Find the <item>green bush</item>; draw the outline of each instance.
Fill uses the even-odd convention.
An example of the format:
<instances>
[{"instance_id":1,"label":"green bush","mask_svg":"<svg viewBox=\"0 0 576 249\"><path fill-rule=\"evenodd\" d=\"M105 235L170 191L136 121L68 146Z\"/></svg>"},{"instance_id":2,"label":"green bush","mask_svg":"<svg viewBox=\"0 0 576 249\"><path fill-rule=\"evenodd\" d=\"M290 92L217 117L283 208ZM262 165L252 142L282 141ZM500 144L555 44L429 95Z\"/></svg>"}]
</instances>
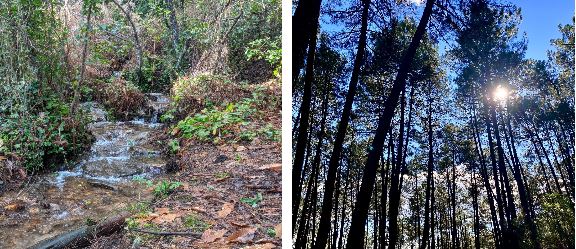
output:
<instances>
[{"instance_id":1,"label":"green bush","mask_svg":"<svg viewBox=\"0 0 576 249\"><path fill-rule=\"evenodd\" d=\"M248 45L248 47L245 52L246 57L249 61L258 60L263 60L267 61L270 65L274 69L272 73L275 77L280 77L281 69L281 59L282 51L280 42L281 42L280 38L271 39L269 38L263 38L252 41Z\"/></svg>"},{"instance_id":2,"label":"green bush","mask_svg":"<svg viewBox=\"0 0 576 249\"><path fill-rule=\"evenodd\" d=\"M76 116L70 116L70 110L68 105L61 102L54 98L48 100L44 112L40 112L36 114L18 114L14 113L6 116L0 116L0 153L11 155L20 159L26 169L30 172L36 172L47 167L53 168L57 163L61 163L71 158L85 148L90 139L89 133L85 128L89 120L86 115L81 113Z\"/></svg>"},{"instance_id":3,"label":"green bush","mask_svg":"<svg viewBox=\"0 0 576 249\"><path fill-rule=\"evenodd\" d=\"M181 133L183 138L191 139L192 138L202 141L212 141L217 144L222 138L231 136L236 140L242 130L246 130L246 127L249 123L249 117L256 111L252 105L254 100L250 99L246 99L238 104L229 103L224 108L212 107L206 108L192 117L188 117L178 122L177 127Z\"/></svg>"}]
</instances>

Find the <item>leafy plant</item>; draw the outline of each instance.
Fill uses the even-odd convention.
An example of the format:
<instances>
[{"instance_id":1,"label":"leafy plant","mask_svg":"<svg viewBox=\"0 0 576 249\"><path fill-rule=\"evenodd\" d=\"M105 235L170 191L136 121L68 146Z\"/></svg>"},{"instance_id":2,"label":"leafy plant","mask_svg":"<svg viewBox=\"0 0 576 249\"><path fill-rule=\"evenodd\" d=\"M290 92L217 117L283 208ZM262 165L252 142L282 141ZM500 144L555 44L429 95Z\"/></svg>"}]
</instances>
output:
<instances>
[{"instance_id":1,"label":"leafy plant","mask_svg":"<svg viewBox=\"0 0 576 249\"><path fill-rule=\"evenodd\" d=\"M273 69L273 73L272 73L275 77L279 77L281 72L281 64L282 50L280 44L280 38L271 39L269 38L261 38L253 41L249 43L246 49L245 54L248 60L258 60L263 59L271 65Z\"/></svg>"},{"instance_id":2,"label":"leafy plant","mask_svg":"<svg viewBox=\"0 0 576 249\"><path fill-rule=\"evenodd\" d=\"M266 230L266 234L271 237L275 237L276 235L276 230L273 228L269 228Z\"/></svg>"},{"instance_id":3,"label":"leafy plant","mask_svg":"<svg viewBox=\"0 0 576 249\"><path fill-rule=\"evenodd\" d=\"M212 107L202 110L202 112L197 114L192 117L188 117L178 123L176 127L182 132L182 138L193 138L202 141L212 141L216 143L222 138L232 134L236 130L242 130L245 126L249 124L248 118L255 112L255 108L252 106L253 100L249 99L246 99L237 104L229 103L223 108ZM242 132L237 135L240 139L253 137L251 133Z\"/></svg>"},{"instance_id":4,"label":"leafy plant","mask_svg":"<svg viewBox=\"0 0 576 249\"><path fill-rule=\"evenodd\" d=\"M217 179L223 179L228 177L231 175L227 172L218 172L220 173L216 173L215 175Z\"/></svg>"},{"instance_id":5,"label":"leafy plant","mask_svg":"<svg viewBox=\"0 0 576 249\"><path fill-rule=\"evenodd\" d=\"M170 151L172 154L176 154L179 151L180 147L179 140L177 139L171 139L168 144L170 149Z\"/></svg>"},{"instance_id":6,"label":"leafy plant","mask_svg":"<svg viewBox=\"0 0 576 249\"><path fill-rule=\"evenodd\" d=\"M174 113L177 111L173 108L170 109L160 116L160 122L162 122L163 123L172 121L174 118Z\"/></svg>"},{"instance_id":7,"label":"leafy plant","mask_svg":"<svg viewBox=\"0 0 576 249\"><path fill-rule=\"evenodd\" d=\"M280 136L281 134L280 130L275 129L272 124L267 124L267 125L259 130L259 133L263 134L265 138L266 138L269 140L274 141L276 142L280 140Z\"/></svg>"},{"instance_id":8,"label":"leafy plant","mask_svg":"<svg viewBox=\"0 0 576 249\"><path fill-rule=\"evenodd\" d=\"M189 228L194 232L202 232L209 228L210 228L210 224L209 224L202 220L195 214L191 214L185 217L183 222L185 226Z\"/></svg>"},{"instance_id":9,"label":"leafy plant","mask_svg":"<svg viewBox=\"0 0 576 249\"><path fill-rule=\"evenodd\" d=\"M174 191L176 189L182 185L182 183L180 182L173 182L162 180L164 181L162 181L155 185L153 192L156 197L164 197L168 195Z\"/></svg>"},{"instance_id":10,"label":"leafy plant","mask_svg":"<svg viewBox=\"0 0 576 249\"><path fill-rule=\"evenodd\" d=\"M152 187L154 185L152 181L144 178L143 176L135 176L131 179L134 181L141 184L145 184L148 187Z\"/></svg>"},{"instance_id":11,"label":"leafy plant","mask_svg":"<svg viewBox=\"0 0 576 249\"><path fill-rule=\"evenodd\" d=\"M254 208L258 206L258 205L263 199L262 195L261 193L257 193L254 198L244 197L240 199L240 201L249 205Z\"/></svg>"}]
</instances>

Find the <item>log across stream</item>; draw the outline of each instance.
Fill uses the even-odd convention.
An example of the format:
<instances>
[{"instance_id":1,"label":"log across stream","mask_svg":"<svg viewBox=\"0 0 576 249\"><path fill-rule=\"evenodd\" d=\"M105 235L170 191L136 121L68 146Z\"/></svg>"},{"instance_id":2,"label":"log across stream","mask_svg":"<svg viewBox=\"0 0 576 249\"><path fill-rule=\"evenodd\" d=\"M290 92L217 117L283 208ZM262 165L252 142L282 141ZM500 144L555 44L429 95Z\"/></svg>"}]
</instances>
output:
<instances>
[{"instance_id":1,"label":"log across stream","mask_svg":"<svg viewBox=\"0 0 576 249\"><path fill-rule=\"evenodd\" d=\"M86 227L87 220L102 222L122 214L127 208L129 204L150 199L151 195L144 191L146 186L131 180L136 176L148 178L156 177L161 174L166 163L160 152L161 144L151 138L162 130L162 125L156 122L158 116L167 105L167 98L160 94L151 94L149 104L153 112L152 116L124 122L108 121L102 107L95 103L84 103L83 107L90 111L94 121L89 128L96 139L90 149L74 166L49 174L33 177L22 189L5 192L0 197L0 248L27 248L55 236L68 233L93 232L91 227ZM17 204L19 208L8 208Z\"/></svg>"}]
</instances>

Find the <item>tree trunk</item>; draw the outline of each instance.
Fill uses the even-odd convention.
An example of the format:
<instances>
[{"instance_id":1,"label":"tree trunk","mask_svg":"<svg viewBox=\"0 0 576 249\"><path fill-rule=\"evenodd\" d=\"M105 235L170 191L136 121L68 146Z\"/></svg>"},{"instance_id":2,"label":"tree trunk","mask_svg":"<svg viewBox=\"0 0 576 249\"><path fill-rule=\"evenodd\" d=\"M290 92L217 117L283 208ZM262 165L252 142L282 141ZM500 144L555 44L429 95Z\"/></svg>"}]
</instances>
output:
<instances>
[{"instance_id":1,"label":"tree trunk","mask_svg":"<svg viewBox=\"0 0 576 249\"><path fill-rule=\"evenodd\" d=\"M169 17L170 28L172 29L172 41L176 58L177 58L176 68L180 69L180 62L181 64L180 55L180 40L179 27L177 22L175 9L174 7L173 0L165 0L166 5L169 12L170 12Z\"/></svg>"},{"instance_id":2,"label":"tree trunk","mask_svg":"<svg viewBox=\"0 0 576 249\"><path fill-rule=\"evenodd\" d=\"M99 237L110 235L124 228L125 220L131 215L125 212L108 219L103 222L93 226L84 226L61 235L39 242L29 249L43 249L78 248L83 248L90 245L93 240Z\"/></svg>"},{"instance_id":3,"label":"tree trunk","mask_svg":"<svg viewBox=\"0 0 576 249\"><path fill-rule=\"evenodd\" d=\"M431 91L429 88L428 99L429 97L428 110L428 159L427 168L426 191L425 195L424 218L424 227L422 239L419 249L426 249L427 245L428 245L430 224L430 205L431 194L433 186L432 186L434 166L434 157L433 140L432 111L432 100ZM431 82L429 86L431 89Z\"/></svg>"},{"instance_id":4,"label":"tree trunk","mask_svg":"<svg viewBox=\"0 0 576 249\"><path fill-rule=\"evenodd\" d=\"M92 10L93 6L91 3L88 8L87 19L86 24L87 22L86 36L84 41L82 55L81 70L78 82L74 88L73 98L71 107L71 111L72 115L75 115L77 111L80 99L80 90L82 85L83 85L86 66L86 62L88 50L88 46L90 38L90 33L92 29Z\"/></svg>"},{"instance_id":5,"label":"tree trunk","mask_svg":"<svg viewBox=\"0 0 576 249\"><path fill-rule=\"evenodd\" d=\"M504 154L504 150L502 145L501 140L499 129L499 121L498 123L495 107L492 107L490 111L491 111L491 117L494 129L494 134L495 134L497 150L498 158L498 165L501 177L505 187L505 192L507 200L506 203L507 204L506 208L507 212L508 224L510 230L514 236L517 236L515 229L516 210L512 194L512 190L508 176L505 164ZM513 238L512 243L518 243L518 238Z\"/></svg>"},{"instance_id":6,"label":"tree trunk","mask_svg":"<svg viewBox=\"0 0 576 249\"><path fill-rule=\"evenodd\" d=\"M492 136L492 126L490 121L486 119L486 125L487 129L489 149L491 164L493 175L496 194L496 199L497 209L499 216L499 226L501 230L501 237L504 241L504 234L507 230L507 221L504 214L504 210L502 193L500 187L500 180L498 176L498 171L496 163L496 158L495 154L493 141Z\"/></svg>"},{"instance_id":7,"label":"tree trunk","mask_svg":"<svg viewBox=\"0 0 576 249\"><path fill-rule=\"evenodd\" d=\"M134 40L136 48L136 53L138 66L137 71L138 82L142 82L142 49L141 44L139 40L139 36L135 25L131 17L130 13L127 12L118 1L119 0L112 0L123 13L127 19L131 26L133 32Z\"/></svg>"},{"instance_id":8,"label":"tree trunk","mask_svg":"<svg viewBox=\"0 0 576 249\"><path fill-rule=\"evenodd\" d=\"M455 170L456 166L455 157L455 153L453 149L452 154L453 152L452 167L452 184L451 188L452 190L451 194L452 214L451 218L452 228L452 248L454 249L459 248L459 240L456 227L457 227L456 216L456 177Z\"/></svg>"},{"instance_id":9,"label":"tree trunk","mask_svg":"<svg viewBox=\"0 0 576 249\"><path fill-rule=\"evenodd\" d=\"M474 245L475 249L480 249L481 245L480 244L480 226L479 219L478 194L478 187L475 178L476 175L473 173L470 178L471 178L472 186L472 196L473 214L473 218L474 226L473 224L474 236Z\"/></svg>"},{"instance_id":10,"label":"tree trunk","mask_svg":"<svg viewBox=\"0 0 576 249\"><path fill-rule=\"evenodd\" d=\"M301 34L293 36L292 52L293 56L293 68L292 79L295 83L302 67L303 67L304 57L306 50L309 46L310 40L313 36L312 33L315 32L314 27L317 29L317 25L320 11L321 0L299 0L292 20L293 25L292 28L293 34Z\"/></svg>"},{"instance_id":11,"label":"tree trunk","mask_svg":"<svg viewBox=\"0 0 576 249\"><path fill-rule=\"evenodd\" d=\"M512 156L513 160L512 167L514 168L513 173L515 179L517 184L520 201L524 214L524 219L530 230L530 237L535 248L537 249L541 248L538 238L537 230L536 225L534 221L534 217L532 217L532 213L530 208L529 199L524 182L521 176L520 166L515 147L515 142L513 132L511 125L510 118L508 117L506 122L509 133L510 141L512 149Z\"/></svg>"},{"instance_id":12,"label":"tree trunk","mask_svg":"<svg viewBox=\"0 0 576 249\"><path fill-rule=\"evenodd\" d=\"M392 130L390 130L389 142L387 150L386 167L385 171L381 166L381 177L383 181L381 192L381 210L380 229L380 248L385 249L386 241L386 209L388 193L389 174L390 170L390 160L394 150L394 141L392 137Z\"/></svg>"},{"instance_id":13,"label":"tree trunk","mask_svg":"<svg viewBox=\"0 0 576 249\"><path fill-rule=\"evenodd\" d=\"M364 170L361 189L358 195L352 217L350 232L348 236L347 248L351 249L363 241L364 235L363 225L366 221L368 209L374 185L376 168L383 150L383 146L386 136L391 124L400 94L404 90L408 73L410 70L412 61L422 38L425 34L426 28L432 12L432 8L434 4L435 0L428 0L421 19L410 44L402 60L395 80L389 96L385 101L383 114L379 118L377 130L369 152ZM393 176L391 180L390 211L390 247L395 249L398 236L398 229L397 222L399 193L393 191L398 185L398 179Z\"/></svg>"},{"instance_id":14,"label":"tree trunk","mask_svg":"<svg viewBox=\"0 0 576 249\"><path fill-rule=\"evenodd\" d=\"M292 220L293 228L296 223L300 204L301 188L301 177L305 154L305 147L308 142L307 139L310 120L310 112L312 97L312 86L314 79L314 66L318 25L318 19L313 24L314 28L311 32L306 68L305 77L304 90L301 107L300 106L301 117L296 144L292 173Z\"/></svg>"},{"instance_id":15,"label":"tree trunk","mask_svg":"<svg viewBox=\"0 0 576 249\"><path fill-rule=\"evenodd\" d=\"M358 48L353 68L345 103L343 109L341 118L339 123L335 140L333 144L334 148L328 164L328 175L324 186L325 190L324 194L321 214L319 227L314 248L321 249L325 249L330 227L330 218L332 210L332 202L336 172L339 165L342 149L348 126L360 73L361 67L363 63L367 40L368 15L370 4L370 0L364 0L363 4L362 21L359 40L358 44Z\"/></svg>"}]
</instances>

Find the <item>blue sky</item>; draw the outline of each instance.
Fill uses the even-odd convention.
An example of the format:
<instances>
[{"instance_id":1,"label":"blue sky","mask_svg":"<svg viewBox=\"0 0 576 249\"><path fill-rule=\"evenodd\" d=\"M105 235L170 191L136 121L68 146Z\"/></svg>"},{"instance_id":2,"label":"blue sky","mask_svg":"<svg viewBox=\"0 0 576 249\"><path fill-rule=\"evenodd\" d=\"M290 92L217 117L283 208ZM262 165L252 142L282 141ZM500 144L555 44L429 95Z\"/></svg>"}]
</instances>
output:
<instances>
[{"instance_id":1,"label":"blue sky","mask_svg":"<svg viewBox=\"0 0 576 249\"><path fill-rule=\"evenodd\" d=\"M550 0L546 1L528 0L513 0L512 2L521 8L523 19L520 28L520 32L526 32L528 39L528 48L526 54L526 58L543 59L547 58L546 52L550 47L550 39L559 38L561 35L557 27L560 24L567 24L571 22L575 7L573 0Z\"/></svg>"},{"instance_id":2,"label":"blue sky","mask_svg":"<svg viewBox=\"0 0 576 249\"><path fill-rule=\"evenodd\" d=\"M543 60L547 59L547 50L551 49L550 40L561 37L558 27L559 24L566 24L571 23L571 20L574 15L575 5L574 0L549 0L545 1L537 0L508 0L512 3L521 8L523 19L520 25L520 33L526 32L528 41L528 46L525 58L539 59ZM330 24L323 20L321 28L325 31L335 31L341 29L334 25ZM425 0L411 0L411 1L420 3Z\"/></svg>"}]
</instances>

